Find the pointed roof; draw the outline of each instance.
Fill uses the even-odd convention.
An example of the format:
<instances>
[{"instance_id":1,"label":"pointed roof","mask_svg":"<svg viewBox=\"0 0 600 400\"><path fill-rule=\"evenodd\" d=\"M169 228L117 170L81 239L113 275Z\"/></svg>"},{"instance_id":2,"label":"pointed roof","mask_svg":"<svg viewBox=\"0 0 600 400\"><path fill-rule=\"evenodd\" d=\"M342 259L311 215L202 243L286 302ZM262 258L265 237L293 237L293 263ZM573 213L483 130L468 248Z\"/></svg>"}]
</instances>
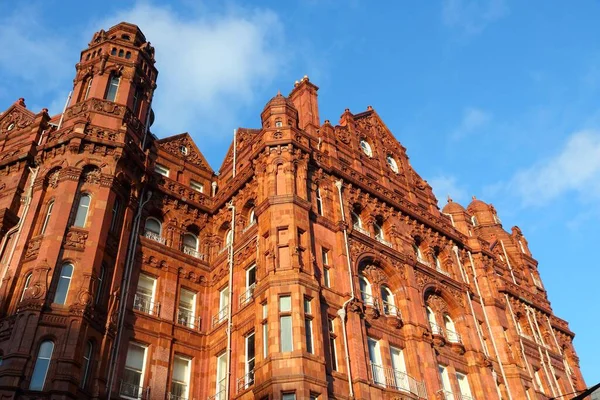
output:
<instances>
[{"instance_id":1,"label":"pointed roof","mask_svg":"<svg viewBox=\"0 0 600 400\"><path fill-rule=\"evenodd\" d=\"M257 134L258 134L262 131L261 129L245 128L238 128L236 133L237 149L237 153L240 154ZM231 163L233 159L233 138L231 143L219 169L220 173L230 161Z\"/></svg>"},{"instance_id":2,"label":"pointed roof","mask_svg":"<svg viewBox=\"0 0 600 400\"><path fill-rule=\"evenodd\" d=\"M164 138L156 141L157 147L179 158L181 158L188 162L209 173L214 174L214 172L205 158L187 131L180 134Z\"/></svg>"},{"instance_id":3,"label":"pointed roof","mask_svg":"<svg viewBox=\"0 0 600 400\"><path fill-rule=\"evenodd\" d=\"M24 128L34 122L35 114L27 109L23 98L20 98L7 109L4 113L0 114L0 133L5 133L5 132Z\"/></svg>"}]
</instances>

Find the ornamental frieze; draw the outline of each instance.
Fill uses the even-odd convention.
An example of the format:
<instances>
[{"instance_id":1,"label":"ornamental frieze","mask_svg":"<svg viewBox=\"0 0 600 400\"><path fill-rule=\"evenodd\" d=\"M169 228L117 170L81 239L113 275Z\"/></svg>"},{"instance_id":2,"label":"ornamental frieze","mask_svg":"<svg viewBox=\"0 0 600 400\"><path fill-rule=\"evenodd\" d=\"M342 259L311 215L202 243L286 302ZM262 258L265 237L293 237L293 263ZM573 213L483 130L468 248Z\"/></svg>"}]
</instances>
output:
<instances>
[{"instance_id":1,"label":"ornamental frieze","mask_svg":"<svg viewBox=\"0 0 600 400\"><path fill-rule=\"evenodd\" d=\"M199 168L208 172L212 172L210 168L205 162L202 157L200 153L196 151L195 146L191 141L187 135L186 135L174 140L166 142L160 144L160 147L166 151L178 157L184 159L188 162L193 164L199 167ZM187 154L182 153L183 148L187 149Z\"/></svg>"},{"instance_id":2,"label":"ornamental frieze","mask_svg":"<svg viewBox=\"0 0 600 400\"><path fill-rule=\"evenodd\" d=\"M39 252L39 250L41 246L41 242L44 236L40 235L36 237L34 237L28 242L26 252L25 250L24 260L31 260L36 258Z\"/></svg>"}]
</instances>

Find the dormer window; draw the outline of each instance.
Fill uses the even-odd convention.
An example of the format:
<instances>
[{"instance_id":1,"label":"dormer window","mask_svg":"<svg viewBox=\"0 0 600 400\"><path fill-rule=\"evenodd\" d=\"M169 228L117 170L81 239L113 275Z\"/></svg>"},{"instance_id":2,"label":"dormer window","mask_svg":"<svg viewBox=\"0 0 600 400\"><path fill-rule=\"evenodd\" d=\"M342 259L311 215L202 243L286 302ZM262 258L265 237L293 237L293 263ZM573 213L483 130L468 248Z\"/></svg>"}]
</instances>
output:
<instances>
[{"instance_id":1,"label":"dormer window","mask_svg":"<svg viewBox=\"0 0 600 400\"><path fill-rule=\"evenodd\" d=\"M168 177L169 175L169 169L166 167L162 165L157 163L156 165L155 163L155 169L154 167L155 172L163 176Z\"/></svg>"},{"instance_id":2,"label":"dormer window","mask_svg":"<svg viewBox=\"0 0 600 400\"><path fill-rule=\"evenodd\" d=\"M372 157L372 149L370 145L366 140L362 139L361 138L360 145L360 146L363 151L368 157Z\"/></svg>"},{"instance_id":3,"label":"dormer window","mask_svg":"<svg viewBox=\"0 0 600 400\"><path fill-rule=\"evenodd\" d=\"M396 161L391 155L387 155L386 159L389 166L394 173L398 173L399 169Z\"/></svg>"}]
</instances>

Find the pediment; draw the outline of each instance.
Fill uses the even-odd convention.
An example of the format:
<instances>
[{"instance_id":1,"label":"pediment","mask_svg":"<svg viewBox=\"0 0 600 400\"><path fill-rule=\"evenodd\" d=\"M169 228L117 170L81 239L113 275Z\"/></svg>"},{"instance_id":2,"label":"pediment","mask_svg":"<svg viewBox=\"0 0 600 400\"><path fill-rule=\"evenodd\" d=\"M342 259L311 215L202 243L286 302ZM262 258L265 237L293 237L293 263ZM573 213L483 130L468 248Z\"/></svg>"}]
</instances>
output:
<instances>
[{"instance_id":1,"label":"pediment","mask_svg":"<svg viewBox=\"0 0 600 400\"><path fill-rule=\"evenodd\" d=\"M32 124L35 119L35 114L27 109L25 107L24 102L20 99L0 115L0 133L4 133L22 129Z\"/></svg>"},{"instance_id":2,"label":"pediment","mask_svg":"<svg viewBox=\"0 0 600 400\"><path fill-rule=\"evenodd\" d=\"M201 169L212 174L214 172L207 161L194 142L190 135L186 132L181 134L161 139L157 141L157 146L161 149L196 166Z\"/></svg>"}]
</instances>

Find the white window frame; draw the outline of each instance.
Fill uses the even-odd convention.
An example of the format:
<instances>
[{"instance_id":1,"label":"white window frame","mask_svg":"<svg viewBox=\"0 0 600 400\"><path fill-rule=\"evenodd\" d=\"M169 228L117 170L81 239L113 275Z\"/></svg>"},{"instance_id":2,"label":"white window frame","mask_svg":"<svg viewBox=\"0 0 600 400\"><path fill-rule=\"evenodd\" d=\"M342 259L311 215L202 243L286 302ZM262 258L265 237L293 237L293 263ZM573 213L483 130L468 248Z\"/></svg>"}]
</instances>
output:
<instances>
[{"instance_id":1,"label":"white window frame","mask_svg":"<svg viewBox=\"0 0 600 400\"><path fill-rule=\"evenodd\" d=\"M409 383L403 351L400 347L390 346L390 356L391 360L395 384L396 389L410 391Z\"/></svg>"},{"instance_id":2,"label":"white window frame","mask_svg":"<svg viewBox=\"0 0 600 400\"><path fill-rule=\"evenodd\" d=\"M45 234L52 212L54 205L54 200L51 200L48 204L45 217L42 226L40 233L41 235Z\"/></svg>"},{"instance_id":3,"label":"white window frame","mask_svg":"<svg viewBox=\"0 0 600 400\"><path fill-rule=\"evenodd\" d=\"M155 313L154 309L156 304L156 294L157 282L157 278L151 275L144 273L140 273L138 280L138 284L136 288L136 296L147 297L147 294L142 293L138 293L139 283L143 276L151 280L152 280L152 287L150 301L149 309L147 310L147 314L154 315ZM138 310L142 312L145 312L145 310Z\"/></svg>"},{"instance_id":4,"label":"white window frame","mask_svg":"<svg viewBox=\"0 0 600 400\"><path fill-rule=\"evenodd\" d=\"M26 277L22 292L21 296L19 301L22 302L24 299L25 294L29 287L33 273L31 271Z\"/></svg>"},{"instance_id":5,"label":"white window frame","mask_svg":"<svg viewBox=\"0 0 600 400\"><path fill-rule=\"evenodd\" d=\"M385 285L381 285L381 294L382 306L384 314L393 316L397 315L397 307L395 304L395 297L390 288Z\"/></svg>"},{"instance_id":6,"label":"white window frame","mask_svg":"<svg viewBox=\"0 0 600 400\"><path fill-rule=\"evenodd\" d=\"M109 78L108 84L104 98L104 100L107 100L112 102L116 102L118 97L119 88L120 88L121 77L111 74ZM115 91L113 99L109 99L109 95L113 86L115 87ZM112 85L114 80L116 80L116 85Z\"/></svg>"},{"instance_id":7,"label":"white window frame","mask_svg":"<svg viewBox=\"0 0 600 400\"><path fill-rule=\"evenodd\" d=\"M216 400L224 400L225 395L223 391L225 390L226 380L227 371L226 353L222 353L216 357L216 376L215 396ZM225 358L224 363L222 358Z\"/></svg>"},{"instance_id":8,"label":"white window frame","mask_svg":"<svg viewBox=\"0 0 600 400\"><path fill-rule=\"evenodd\" d=\"M164 176L165 177L169 177L170 171L171 170L167 167L159 163L155 163L154 167L154 171L160 175Z\"/></svg>"},{"instance_id":9,"label":"white window frame","mask_svg":"<svg viewBox=\"0 0 600 400\"><path fill-rule=\"evenodd\" d=\"M76 212L75 215L75 219L73 223L74 227L85 228L89 214L92 198L90 194L86 192L81 193L78 199ZM85 198L89 199L87 205L83 205L81 201ZM83 215L83 220L82 224L78 224L78 222L80 215ZM79 214L83 212L85 214Z\"/></svg>"},{"instance_id":10,"label":"white window frame","mask_svg":"<svg viewBox=\"0 0 600 400\"><path fill-rule=\"evenodd\" d=\"M254 384L254 375L253 373L255 368L256 360L256 340L255 342L256 336L254 331L245 336L244 340L245 344L244 364L245 372L245 377L244 381L246 388ZM250 338L253 342L254 350L254 356L250 359L248 354L249 344ZM251 363L254 365L250 368Z\"/></svg>"},{"instance_id":11,"label":"white window frame","mask_svg":"<svg viewBox=\"0 0 600 400\"><path fill-rule=\"evenodd\" d=\"M369 142L364 139L361 139L360 142L360 146L362 150L367 156L371 158L373 155L372 148Z\"/></svg>"},{"instance_id":12,"label":"white window frame","mask_svg":"<svg viewBox=\"0 0 600 400\"><path fill-rule=\"evenodd\" d=\"M367 337L368 345L369 359L371 363L371 370L374 383L381 386L386 386L385 374L384 373L379 341L371 337Z\"/></svg>"},{"instance_id":13,"label":"white window frame","mask_svg":"<svg viewBox=\"0 0 600 400\"><path fill-rule=\"evenodd\" d=\"M292 300L291 295L279 296L279 322L280 344L280 352L290 352L294 351L293 329L292 306ZM288 327L288 320L289 322L289 332L283 330L284 325L283 320L286 320L285 326ZM287 303L284 308L283 299L289 299L289 310L287 307ZM284 337L287 344L287 338L289 338L289 349L287 346L284 350Z\"/></svg>"},{"instance_id":14,"label":"white window frame","mask_svg":"<svg viewBox=\"0 0 600 400\"><path fill-rule=\"evenodd\" d=\"M372 287L370 283L366 277L360 274L359 279L359 288L361 296L361 298L366 305L374 305L372 291Z\"/></svg>"},{"instance_id":15,"label":"white window frame","mask_svg":"<svg viewBox=\"0 0 600 400\"><path fill-rule=\"evenodd\" d=\"M148 352L148 346L135 342L130 342L128 348L128 354L130 346L135 346L143 349L144 353L142 365L140 372L140 381L138 387L140 391L143 391L144 385L145 373L145 369L147 360ZM142 397L140 392L138 397L131 397L121 394L120 396L128 399L132 399L137 400ZM124 365L124 369L132 369L127 367L127 360Z\"/></svg>"},{"instance_id":16,"label":"white window frame","mask_svg":"<svg viewBox=\"0 0 600 400\"><path fill-rule=\"evenodd\" d=\"M181 319L178 315L178 323L193 329L193 328L197 328L196 317L196 312L197 294L198 293L186 288L182 287L180 289L178 305L178 314L182 311L179 311L183 308L184 310L189 312L191 316L189 321L185 324L180 323ZM191 309L188 310L186 307L182 307L182 302L181 303L182 296L184 292L188 292L192 296L191 303Z\"/></svg>"},{"instance_id":17,"label":"white window frame","mask_svg":"<svg viewBox=\"0 0 600 400\"><path fill-rule=\"evenodd\" d=\"M394 173L398 173L399 171L399 169L396 160L392 156L388 154L386 157L387 164Z\"/></svg>"},{"instance_id":18,"label":"white window frame","mask_svg":"<svg viewBox=\"0 0 600 400\"><path fill-rule=\"evenodd\" d=\"M198 181L192 180L190 182L190 188L200 193L204 193L204 185Z\"/></svg>"},{"instance_id":19,"label":"white window frame","mask_svg":"<svg viewBox=\"0 0 600 400\"><path fill-rule=\"evenodd\" d=\"M186 388L183 398L189 398L191 379L191 358L184 356L176 354L173 359L178 359L183 361L187 364L186 369L185 380L183 383ZM173 363L173 370L171 376L171 387L169 393L173 394L172 393L173 387L173 382L180 383L180 381L175 381L174 377L175 371L175 360Z\"/></svg>"},{"instance_id":20,"label":"white window frame","mask_svg":"<svg viewBox=\"0 0 600 400\"><path fill-rule=\"evenodd\" d=\"M439 363L438 368L440 378L442 385L442 390L443 390L447 400L454 400L454 395L450 381L448 373L448 367L440 364Z\"/></svg>"},{"instance_id":21,"label":"white window frame","mask_svg":"<svg viewBox=\"0 0 600 400\"><path fill-rule=\"evenodd\" d=\"M321 194L320 189L318 186L316 189L316 198L317 214L320 216L324 216L323 201Z\"/></svg>"},{"instance_id":22,"label":"white window frame","mask_svg":"<svg viewBox=\"0 0 600 400\"><path fill-rule=\"evenodd\" d=\"M53 304L65 305L67 302L70 286L73 277L74 271L74 265L71 263L67 262L67 263L62 264L60 273L57 286L54 295ZM58 289L63 278L68 280L68 282L66 288L63 302L61 303L56 302L57 299ZM71 272L69 276L63 275L63 271L65 267L71 266Z\"/></svg>"},{"instance_id":23,"label":"white window frame","mask_svg":"<svg viewBox=\"0 0 600 400\"><path fill-rule=\"evenodd\" d=\"M458 384L462 400L463 399L473 399L472 393L471 390L467 375L459 372L456 372L456 377Z\"/></svg>"}]
</instances>

